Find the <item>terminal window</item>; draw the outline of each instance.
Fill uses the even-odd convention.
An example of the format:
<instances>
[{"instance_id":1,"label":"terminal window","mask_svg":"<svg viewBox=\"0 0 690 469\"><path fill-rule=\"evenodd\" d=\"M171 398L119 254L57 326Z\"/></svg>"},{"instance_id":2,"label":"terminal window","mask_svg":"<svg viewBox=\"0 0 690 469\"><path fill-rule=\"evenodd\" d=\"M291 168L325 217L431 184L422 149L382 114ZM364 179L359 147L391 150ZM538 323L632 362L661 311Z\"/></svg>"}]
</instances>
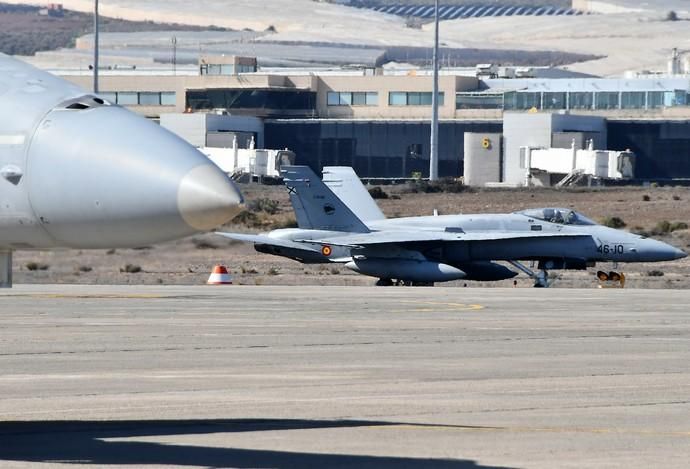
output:
<instances>
[{"instance_id":1,"label":"terminal window","mask_svg":"<svg viewBox=\"0 0 690 469\"><path fill-rule=\"evenodd\" d=\"M327 97L327 106L378 106L378 92L328 92Z\"/></svg>"},{"instance_id":2,"label":"terminal window","mask_svg":"<svg viewBox=\"0 0 690 469\"><path fill-rule=\"evenodd\" d=\"M432 103L432 92L389 92L389 106L430 106ZM439 106L444 106L444 93L440 92L438 95L438 102Z\"/></svg>"},{"instance_id":3,"label":"terminal window","mask_svg":"<svg viewBox=\"0 0 690 469\"><path fill-rule=\"evenodd\" d=\"M648 91L647 107L651 109L658 108L663 106L664 98L664 91Z\"/></svg>"},{"instance_id":4,"label":"terminal window","mask_svg":"<svg viewBox=\"0 0 690 469\"><path fill-rule=\"evenodd\" d=\"M138 92L118 92L116 95L116 103L120 105L138 105L139 103L138 96Z\"/></svg>"},{"instance_id":5,"label":"terminal window","mask_svg":"<svg viewBox=\"0 0 690 469\"><path fill-rule=\"evenodd\" d=\"M232 64L202 64L200 67L200 71L201 75L211 75L215 76L222 75L235 75L235 66Z\"/></svg>"},{"instance_id":6,"label":"terminal window","mask_svg":"<svg viewBox=\"0 0 690 469\"><path fill-rule=\"evenodd\" d=\"M146 106L160 106L161 100L160 93L150 92L140 92L139 95L139 104Z\"/></svg>"},{"instance_id":7,"label":"terminal window","mask_svg":"<svg viewBox=\"0 0 690 469\"><path fill-rule=\"evenodd\" d=\"M596 109L617 109L619 106L619 92L598 92L595 99Z\"/></svg>"},{"instance_id":8,"label":"terminal window","mask_svg":"<svg viewBox=\"0 0 690 469\"><path fill-rule=\"evenodd\" d=\"M622 92L621 97L621 108L626 109L641 109L645 108L646 98L646 93L643 91L639 92Z\"/></svg>"},{"instance_id":9,"label":"terminal window","mask_svg":"<svg viewBox=\"0 0 690 469\"><path fill-rule=\"evenodd\" d=\"M456 93L456 109L502 109L504 105L503 94L493 94L471 93Z\"/></svg>"},{"instance_id":10,"label":"terminal window","mask_svg":"<svg viewBox=\"0 0 690 469\"><path fill-rule=\"evenodd\" d=\"M541 109L542 97L542 92L507 92L504 96L504 109L508 110L512 110L516 109L521 110L525 110L533 108Z\"/></svg>"},{"instance_id":11,"label":"terminal window","mask_svg":"<svg viewBox=\"0 0 690 469\"><path fill-rule=\"evenodd\" d=\"M251 89L205 89L201 90L188 90L186 94L186 107L195 110L224 109L259 109L277 111L312 111L315 107L316 93L308 91L294 91Z\"/></svg>"},{"instance_id":12,"label":"terminal window","mask_svg":"<svg viewBox=\"0 0 690 469\"><path fill-rule=\"evenodd\" d=\"M543 109L566 109L566 92L544 92L542 97Z\"/></svg>"},{"instance_id":13,"label":"terminal window","mask_svg":"<svg viewBox=\"0 0 690 469\"><path fill-rule=\"evenodd\" d=\"M135 106L139 105L144 106L176 106L176 92L164 91L166 92L139 92L123 91L121 92L106 92L100 93L100 96L110 102L123 106Z\"/></svg>"},{"instance_id":14,"label":"terminal window","mask_svg":"<svg viewBox=\"0 0 690 469\"><path fill-rule=\"evenodd\" d=\"M650 109L690 105L690 94L685 90L674 90L670 91L603 91L551 92L509 91L502 94L478 93L456 93L456 109L460 110L469 109L487 109L526 110L534 108L543 110L578 109L586 110L591 109L607 110L626 109ZM391 93L390 104L401 105L409 104L406 93ZM420 101L414 100L415 105Z\"/></svg>"},{"instance_id":15,"label":"terminal window","mask_svg":"<svg viewBox=\"0 0 690 469\"><path fill-rule=\"evenodd\" d=\"M592 109L594 100L592 92L568 92L569 108L572 109Z\"/></svg>"}]
</instances>

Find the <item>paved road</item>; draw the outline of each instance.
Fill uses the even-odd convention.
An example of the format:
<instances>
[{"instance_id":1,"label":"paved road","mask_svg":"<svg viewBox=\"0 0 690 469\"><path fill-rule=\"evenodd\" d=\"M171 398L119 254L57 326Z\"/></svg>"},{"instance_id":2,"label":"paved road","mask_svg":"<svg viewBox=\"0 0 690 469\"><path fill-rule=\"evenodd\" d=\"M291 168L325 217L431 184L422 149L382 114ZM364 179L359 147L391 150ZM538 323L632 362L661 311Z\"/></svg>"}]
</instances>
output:
<instances>
[{"instance_id":1,"label":"paved road","mask_svg":"<svg viewBox=\"0 0 690 469\"><path fill-rule=\"evenodd\" d=\"M21 286L0 293L0 465L10 467L81 465L179 466L263 468L342 467L524 468L583 467L686 467L690 458L690 293L685 291L309 287L99 287Z\"/></svg>"}]
</instances>

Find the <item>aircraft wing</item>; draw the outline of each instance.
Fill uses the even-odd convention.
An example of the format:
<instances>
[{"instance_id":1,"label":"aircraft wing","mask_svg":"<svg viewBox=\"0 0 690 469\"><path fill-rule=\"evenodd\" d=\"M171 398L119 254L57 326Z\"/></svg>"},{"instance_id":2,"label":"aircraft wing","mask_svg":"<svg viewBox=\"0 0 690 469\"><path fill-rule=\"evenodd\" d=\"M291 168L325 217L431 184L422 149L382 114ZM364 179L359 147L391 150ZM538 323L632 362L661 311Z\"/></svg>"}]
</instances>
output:
<instances>
[{"instance_id":1,"label":"aircraft wing","mask_svg":"<svg viewBox=\"0 0 690 469\"><path fill-rule=\"evenodd\" d=\"M504 232L490 231L469 233L432 231L386 231L330 237L308 241L325 245L356 247L362 247L385 244L398 244L422 242L458 242L481 241L504 240L526 238L537 239L551 237L571 238L576 237L587 237L591 235L585 234L558 233L512 232Z\"/></svg>"},{"instance_id":2,"label":"aircraft wing","mask_svg":"<svg viewBox=\"0 0 690 469\"><path fill-rule=\"evenodd\" d=\"M257 244L264 244L279 247L303 250L304 251L311 251L315 253L320 253L321 251L304 243L281 239L263 235L254 235L238 233L220 232L215 233L219 235L231 239L239 241Z\"/></svg>"}]
</instances>

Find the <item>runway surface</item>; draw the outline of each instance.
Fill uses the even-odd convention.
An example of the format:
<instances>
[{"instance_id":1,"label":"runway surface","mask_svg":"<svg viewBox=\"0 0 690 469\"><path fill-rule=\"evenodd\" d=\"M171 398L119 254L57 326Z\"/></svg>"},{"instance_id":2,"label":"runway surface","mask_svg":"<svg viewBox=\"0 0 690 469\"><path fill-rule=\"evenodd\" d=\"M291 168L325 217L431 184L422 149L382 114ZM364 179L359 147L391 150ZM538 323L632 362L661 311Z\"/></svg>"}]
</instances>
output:
<instances>
[{"instance_id":1,"label":"runway surface","mask_svg":"<svg viewBox=\"0 0 690 469\"><path fill-rule=\"evenodd\" d=\"M0 293L0 467L108 466L286 468L323 467L441 468L686 467L690 458L690 291L627 290L305 287L108 287L20 286Z\"/></svg>"}]
</instances>

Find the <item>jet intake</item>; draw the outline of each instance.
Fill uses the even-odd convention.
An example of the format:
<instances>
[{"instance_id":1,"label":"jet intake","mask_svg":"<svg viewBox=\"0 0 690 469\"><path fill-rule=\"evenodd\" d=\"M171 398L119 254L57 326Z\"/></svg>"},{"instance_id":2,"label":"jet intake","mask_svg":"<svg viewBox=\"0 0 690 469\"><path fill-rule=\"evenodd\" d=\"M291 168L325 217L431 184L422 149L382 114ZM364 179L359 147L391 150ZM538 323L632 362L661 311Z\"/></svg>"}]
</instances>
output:
<instances>
[{"instance_id":1,"label":"jet intake","mask_svg":"<svg viewBox=\"0 0 690 469\"><path fill-rule=\"evenodd\" d=\"M404 259L381 259L356 259L346 264L345 267L356 272L366 275L383 279L392 279L416 282L441 282L464 279L466 276L465 272L455 267L442 263L431 261L423 261Z\"/></svg>"}]
</instances>

